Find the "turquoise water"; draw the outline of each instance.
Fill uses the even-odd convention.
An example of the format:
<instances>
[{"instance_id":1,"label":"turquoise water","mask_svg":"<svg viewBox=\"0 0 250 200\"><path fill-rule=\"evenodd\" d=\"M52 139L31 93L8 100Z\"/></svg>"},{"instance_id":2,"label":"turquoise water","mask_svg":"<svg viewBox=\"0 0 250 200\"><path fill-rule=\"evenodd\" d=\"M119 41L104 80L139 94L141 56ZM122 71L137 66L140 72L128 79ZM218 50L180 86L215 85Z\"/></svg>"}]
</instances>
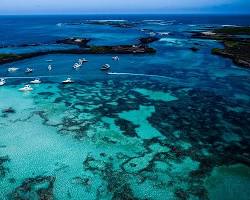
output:
<instances>
[{"instance_id":1,"label":"turquoise water","mask_svg":"<svg viewBox=\"0 0 250 200\"><path fill-rule=\"evenodd\" d=\"M0 53L12 53L32 52L42 49L73 48L66 45L54 45L52 41L66 37L90 37L92 44L135 44L141 36L148 36L150 32L171 32L171 35L161 35L160 41L150 44L158 51L154 55L120 55L120 61L112 61L112 55L47 55L0 66L0 77L6 77L6 85L0 88L0 199L144 199L176 200L181 199L234 199L247 200L250 183L249 175L250 143L250 71L236 66L228 59L221 58L210 54L211 48L222 46L215 41L191 39L188 31L204 28L211 25L218 26L229 23L228 18L210 17L210 19L194 16L116 16L112 18L124 18L131 22L136 22L132 28L119 28L106 25L70 24L70 22L83 22L87 19L97 19L101 16L68 16L40 17L32 20L28 17L0 17L1 24L0 41L5 45L43 43L37 47L15 47L1 48ZM32 86L34 91L23 93L17 90L35 77L41 77L42 84ZM71 66L82 56L90 61L76 71ZM98 70L104 63L110 63L113 73L108 75ZM247 22L248 17L235 17L231 23L238 25ZM59 83L69 76L75 81L74 85L63 85ZM12 74L6 71L9 66L19 67L18 71ZM23 72L27 66L33 66L34 72L28 75ZM47 71L48 59L52 59L53 71ZM192 52L189 48L196 45L201 49L197 52ZM162 21L142 21L145 19L159 19ZM141 31L141 29L150 29L150 31Z\"/></svg>"}]
</instances>

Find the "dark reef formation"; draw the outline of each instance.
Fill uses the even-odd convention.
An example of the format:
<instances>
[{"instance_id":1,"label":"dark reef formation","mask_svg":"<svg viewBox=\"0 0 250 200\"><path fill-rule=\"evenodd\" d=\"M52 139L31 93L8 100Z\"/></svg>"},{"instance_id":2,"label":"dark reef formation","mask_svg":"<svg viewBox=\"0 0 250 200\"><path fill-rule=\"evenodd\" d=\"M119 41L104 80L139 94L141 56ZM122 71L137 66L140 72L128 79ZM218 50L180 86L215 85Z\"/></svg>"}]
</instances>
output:
<instances>
[{"instance_id":1,"label":"dark reef formation","mask_svg":"<svg viewBox=\"0 0 250 200\"><path fill-rule=\"evenodd\" d=\"M53 194L53 190L55 179L55 177L49 176L36 176L38 177L25 179L23 183L18 187L9 195L9 199L13 200L26 199L35 199L48 200L52 200L54 199Z\"/></svg>"},{"instance_id":2,"label":"dark reef formation","mask_svg":"<svg viewBox=\"0 0 250 200\"><path fill-rule=\"evenodd\" d=\"M126 121L118 115L124 111L139 110L140 106L155 106L155 111L147 120L153 127L166 136L166 139L161 139L155 138L143 140L144 151L137 155L125 155L121 152L116 154L116 156L110 156L108 152L101 152L99 159L90 155L83 161L83 169L101 177L108 185L108 191L113 193L113 197L131 199L136 198L131 190L131 186L129 182L131 176L136 177L139 184L152 180L156 182L157 188L166 188L173 187L175 195L177 199L184 199L194 195L200 199L208 199L206 190L203 184L204 179L209 175L215 166L230 165L241 163L250 166L250 151L249 138L248 134L250 130L250 115L249 110L237 111L231 110L239 104L239 103L216 93L202 89L191 89L186 91L172 85L151 81L141 81L126 81L118 80L101 82L106 89L99 89L100 92L91 95L81 96L87 93L90 94L94 87L93 83L87 81L71 86L59 86L61 96L56 98L54 102L69 105L75 111L74 118L66 116L60 124L55 125L58 129L60 134L70 134L81 140L88 137L86 133L88 129L92 129L101 121L103 116L113 118L116 125L120 128L121 132L125 138L131 138L135 140L140 137L136 134L138 126L131 121ZM155 175L155 166L157 162L169 163L182 163L186 158L190 158L194 161L199 163L199 166L191 171L186 177L176 176L169 172L163 172L172 178L168 181L162 182L159 175ZM150 100L145 96L137 92L132 90L134 88L144 88L151 90L172 91L172 94L179 99L173 102L167 102L156 100ZM93 136L93 141L100 141L105 144L112 145L118 145L120 142L110 135L105 134L101 136ZM151 146L156 144L170 150L166 152L159 151L152 154ZM92 181L85 177L76 177L74 180L84 185L88 185ZM95 117L87 121L78 117L82 112L93 114ZM51 125L50 120L44 111L38 114L43 118L46 125ZM39 103L41 98L46 99L52 94L40 93L36 97ZM138 160L146 157L152 155L148 160L147 164L140 166ZM188 182L188 188L183 188L177 184L181 181ZM101 197L106 194L106 190L99 188L97 194ZM178 142L185 142L191 145L189 148L185 148ZM87 109L87 105L99 105L91 110ZM119 162L120 170L113 166L113 162ZM110 104L111 100L117 102L117 105ZM121 88L114 93L112 88ZM237 138L229 136L237 133ZM122 182L122 187L117 188L117 184L121 185ZM238 83L234 80L231 80L232 83ZM245 103L241 101L241 106ZM78 126L78 130L73 128ZM110 126L107 122L106 126ZM129 196L121 196L127 194Z\"/></svg>"},{"instance_id":3,"label":"dark reef formation","mask_svg":"<svg viewBox=\"0 0 250 200\"><path fill-rule=\"evenodd\" d=\"M3 114L10 113L15 113L15 110L11 107L4 109L2 111Z\"/></svg>"},{"instance_id":4,"label":"dark reef formation","mask_svg":"<svg viewBox=\"0 0 250 200\"><path fill-rule=\"evenodd\" d=\"M0 117L7 117L11 114L14 114L16 112L15 109L14 109L11 107L7 108L6 108L2 110L2 115L0 115Z\"/></svg>"},{"instance_id":5,"label":"dark reef formation","mask_svg":"<svg viewBox=\"0 0 250 200\"><path fill-rule=\"evenodd\" d=\"M222 49L216 48L212 49L212 54L219 55L227 58L231 58L235 64L239 65L240 66L250 68L250 40L248 36L250 35L250 27L223 27L225 28L216 29L211 31L201 32L197 32L193 33L192 37L194 38L207 39L211 39L221 41L224 45L224 49Z\"/></svg>"},{"instance_id":6,"label":"dark reef formation","mask_svg":"<svg viewBox=\"0 0 250 200\"><path fill-rule=\"evenodd\" d=\"M5 176L7 171L8 171L8 167L7 169L4 165L4 163L10 161L9 157L7 156L0 156L0 178L1 178Z\"/></svg>"}]
</instances>

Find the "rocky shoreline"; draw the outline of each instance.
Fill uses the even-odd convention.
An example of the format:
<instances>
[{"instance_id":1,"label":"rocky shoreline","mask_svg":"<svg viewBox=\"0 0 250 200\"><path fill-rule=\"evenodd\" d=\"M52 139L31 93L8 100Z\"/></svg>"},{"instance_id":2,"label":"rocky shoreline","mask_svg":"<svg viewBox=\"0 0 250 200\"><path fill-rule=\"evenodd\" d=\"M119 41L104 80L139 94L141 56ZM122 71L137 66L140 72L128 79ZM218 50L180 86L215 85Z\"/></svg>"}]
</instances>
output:
<instances>
[{"instance_id":1,"label":"rocky shoreline","mask_svg":"<svg viewBox=\"0 0 250 200\"><path fill-rule=\"evenodd\" d=\"M124 45L102 46L92 46L88 45L89 40L91 39L83 38L68 38L61 40L57 40L56 43L59 44L77 45L79 48L72 49L54 50L49 50L29 53L19 54L0 54L0 64L4 64L35 57L51 54L151 54L156 52L157 51L153 48L149 47L148 44L154 42L158 40L158 38L148 37L144 38L140 38L138 44L130 45Z\"/></svg>"},{"instance_id":2,"label":"rocky shoreline","mask_svg":"<svg viewBox=\"0 0 250 200\"><path fill-rule=\"evenodd\" d=\"M81 48L83 48L90 47L86 44L91 40L87 38L76 38L72 37L74 38L68 38L60 40L58 40L57 39L56 44L63 44L72 45L76 45L80 47Z\"/></svg>"},{"instance_id":3,"label":"rocky shoreline","mask_svg":"<svg viewBox=\"0 0 250 200\"><path fill-rule=\"evenodd\" d=\"M106 25L114 27L123 28L131 28L135 27L137 23L133 22L129 22L125 20L116 21L110 20L92 20L94 21L89 20L89 21L84 22L84 24L97 25Z\"/></svg>"},{"instance_id":4,"label":"rocky shoreline","mask_svg":"<svg viewBox=\"0 0 250 200\"><path fill-rule=\"evenodd\" d=\"M192 34L192 38L206 39L210 39L219 41L223 43L224 47L224 49L217 48L213 48L211 52L212 54L221 56L232 59L235 64L242 67L250 68L250 39L249 34L250 36L250 27L226 27L218 29L202 32L195 32Z\"/></svg>"}]
</instances>

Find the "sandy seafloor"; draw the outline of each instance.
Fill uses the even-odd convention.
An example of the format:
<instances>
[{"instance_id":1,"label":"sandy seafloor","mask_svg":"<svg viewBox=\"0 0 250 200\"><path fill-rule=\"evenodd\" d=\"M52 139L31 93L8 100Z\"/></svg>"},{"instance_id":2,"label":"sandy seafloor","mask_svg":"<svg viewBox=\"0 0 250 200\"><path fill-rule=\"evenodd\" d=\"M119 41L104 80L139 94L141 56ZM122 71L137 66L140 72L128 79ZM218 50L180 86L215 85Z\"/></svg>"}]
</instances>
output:
<instances>
[{"instance_id":1,"label":"sandy seafloor","mask_svg":"<svg viewBox=\"0 0 250 200\"><path fill-rule=\"evenodd\" d=\"M236 66L228 59L221 58L210 54L211 48L223 46L215 41L191 39L188 31L201 30L211 26L218 27L228 23L229 18L189 16L119 16L105 17L109 19L126 19L130 22L137 22L133 28L121 28L104 25L70 24L74 22L83 22L87 19L99 19L100 16L70 16L44 17L27 17L1 17L0 41L4 44L45 43L39 47L18 47L0 48L0 53L15 53L32 52L40 49L71 48L66 45L52 45L50 41L74 36L91 38L91 44L99 45L106 44L133 44L141 37L156 33L162 39L150 45L158 51L154 55L120 55L120 61L113 61L110 55L47 55L0 66L0 77L5 77L7 84L0 89L0 199L128 199L144 199L173 200L178 199L245 200L249 199L250 191L250 71ZM32 77L41 77L42 84L34 86L32 92L23 93L17 90L30 81ZM72 68L72 64L83 56L90 61L76 71ZM108 75L99 71L100 65L109 63L114 74ZM248 18L234 17L230 23L247 25ZM69 76L77 82L70 85L59 84ZM23 70L28 66L32 66L35 71L27 77ZM10 74L6 71L9 66L19 67L18 72ZM47 59L52 59L53 71L47 72ZM194 52L189 48L197 44L200 51ZM10 107L14 110L9 113L1 112Z\"/></svg>"}]
</instances>

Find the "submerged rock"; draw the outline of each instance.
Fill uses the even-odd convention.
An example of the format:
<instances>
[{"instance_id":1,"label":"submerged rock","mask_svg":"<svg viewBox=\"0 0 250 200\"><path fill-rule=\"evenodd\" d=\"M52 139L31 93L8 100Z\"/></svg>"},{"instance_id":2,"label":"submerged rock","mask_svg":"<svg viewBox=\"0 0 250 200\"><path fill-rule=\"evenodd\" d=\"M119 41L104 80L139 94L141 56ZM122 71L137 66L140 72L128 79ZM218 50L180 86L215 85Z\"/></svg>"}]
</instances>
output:
<instances>
[{"instance_id":1,"label":"submerged rock","mask_svg":"<svg viewBox=\"0 0 250 200\"><path fill-rule=\"evenodd\" d=\"M50 200L54 199L53 193L53 189L55 180L55 177L51 176L38 176L34 178L29 178L24 180L22 184L13 191L9 196L9 198L14 200L17 199L33 199Z\"/></svg>"},{"instance_id":2,"label":"submerged rock","mask_svg":"<svg viewBox=\"0 0 250 200\"><path fill-rule=\"evenodd\" d=\"M6 114L9 113L15 113L16 111L11 107L8 108L4 109L3 108L2 113Z\"/></svg>"},{"instance_id":3,"label":"submerged rock","mask_svg":"<svg viewBox=\"0 0 250 200\"><path fill-rule=\"evenodd\" d=\"M137 133L136 133L135 129L139 127L138 125L135 125L129 121L124 119L119 118L115 120L115 124L120 127L120 128L123 132L124 135L131 137L137 137Z\"/></svg>"},{"instance_id":4,"label":"submerged rock","mask_svg":"<svg viewBox=\"0 0 250 200\"><path fill-rule=\"evenodd\" d=\"M199 51L199 48L195 47L191 47L190 50L192 50L194 52Z\"/></svg>"},{"instance_id":5,"label":"submerged rock","mask_svg":"<svg viewBox=\"0 0 250 200\"><path fill-rule=\"evenodd\" d=\"M8 167L7 169L4 165L4 163L10 161L9 157L7 156L0 156L0 178L5 176L7 171L8 171Z\"/></svg>"}]
</instances>

